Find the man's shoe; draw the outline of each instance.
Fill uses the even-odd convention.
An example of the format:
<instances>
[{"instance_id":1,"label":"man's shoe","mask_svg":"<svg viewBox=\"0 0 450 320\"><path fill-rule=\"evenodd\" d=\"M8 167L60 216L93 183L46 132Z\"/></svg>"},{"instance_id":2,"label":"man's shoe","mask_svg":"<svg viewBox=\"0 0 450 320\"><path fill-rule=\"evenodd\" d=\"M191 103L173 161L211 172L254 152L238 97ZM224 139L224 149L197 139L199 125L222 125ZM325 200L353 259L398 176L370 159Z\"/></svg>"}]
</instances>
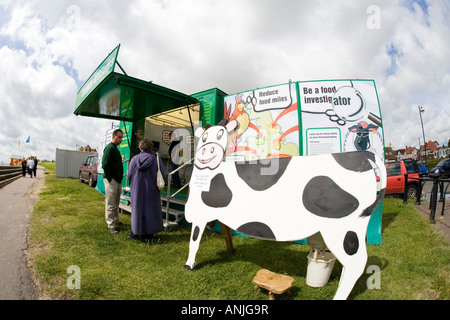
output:
<instances>
[{"instance_id":1,"label":"man's shoe","mask_svg":"<svg viewBox=\"0 0 450 320\"><path fill-rule=\"evenodd\" d=\"M109 232L113 234L114 234L119 232L114 228L108 228Z\"/></svg>"}]
</instances>

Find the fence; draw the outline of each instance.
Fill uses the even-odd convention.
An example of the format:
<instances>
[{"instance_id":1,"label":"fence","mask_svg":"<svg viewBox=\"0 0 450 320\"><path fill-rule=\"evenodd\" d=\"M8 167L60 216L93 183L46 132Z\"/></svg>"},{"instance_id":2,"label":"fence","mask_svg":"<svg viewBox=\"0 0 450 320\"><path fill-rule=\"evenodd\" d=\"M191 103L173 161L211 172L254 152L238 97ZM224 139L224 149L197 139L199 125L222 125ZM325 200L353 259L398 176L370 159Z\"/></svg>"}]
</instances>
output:
<instances>
[{"instance_id":1,"label":"fence","mask_svg":"<svg viewBox=\"0 0 450 320\"><path fill-rule=\"evenodd\" d=\"M0 166L0 188L1 188L14 181L22 176L22 167L20 166Z\"/></svg>"},{"instance_id":2,"label":"fence","mask_svg":"<svg viewBox=\"0 0 450 320\"><path fill-rule=\"evenodd\" d=\"M417 193L416 204L421 205L421 198L424 184L427 182L432 182L433 184L430 201L430 207L429 205L430 213L430 223L435 223L435 218L437 202L442 202L442 206L441 215L444 216L445 206L445 202L446 196L450 183L450 179L440 176L430 176L417 178L413 177L408 178L408 174L405 174L405 186L408 185L408 179L419 180L419 189ZM407 201L407 189L406 187L403 196L403 202L406 203Z\"/></svg>"}]
</instances>

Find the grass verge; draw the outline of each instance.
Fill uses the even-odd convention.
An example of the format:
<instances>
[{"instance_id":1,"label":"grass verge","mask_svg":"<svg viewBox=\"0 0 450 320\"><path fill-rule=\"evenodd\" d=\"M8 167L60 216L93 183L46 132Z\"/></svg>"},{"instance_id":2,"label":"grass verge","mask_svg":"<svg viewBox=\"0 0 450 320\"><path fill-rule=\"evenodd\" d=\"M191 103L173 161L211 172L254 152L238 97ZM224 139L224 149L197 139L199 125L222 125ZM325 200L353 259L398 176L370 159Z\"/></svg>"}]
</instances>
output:
<instances>
[{"instance_id":1,"label":"grass verge","mask_svg":"<svg viewBox=\"0 0 450 320\"><path fill-rule=\"evenodd\" d=\"M296 244L265 241L234 236L232 241L237 249L235 253L227 253L222 234L205 231L197 257L198 268L192 272L186 271L183 266L187 258L189 247L190 227L181 227L176 231L159 233L159 243L149 244L126 239L131 229L129 215L120 214L120 218L124 225L118 234L108 234L104 217L104 196L89 186L74 179L55 178L53 163L41 163L46 167L45 182L31 216L31 226L28 255L37 282L44 298L52 299L159 300L267 300L267 292L263 290L254 290L251 282L257 271L262 268L294 277L293 288L290 295L277 296L277 300L332 299L336 292L342 267L336 262L328 284L322 288L310 288L305 284L309 246ZM378 279L374 278L374 273L368 269L357 282L349 298L362 300L383 299L450 299L450 246L443 236L433 231L427 220L415 212L413 204L403 204L401 200L385 198L383 212L383 246L368 246L368 260L366 268L373 266L380 271ZM67 282L73 283L69 266L77 266L80 271L80 289L69 289ZM368 282L376 285L374 289L369 289Z\"/></svg>"}]
</instances>

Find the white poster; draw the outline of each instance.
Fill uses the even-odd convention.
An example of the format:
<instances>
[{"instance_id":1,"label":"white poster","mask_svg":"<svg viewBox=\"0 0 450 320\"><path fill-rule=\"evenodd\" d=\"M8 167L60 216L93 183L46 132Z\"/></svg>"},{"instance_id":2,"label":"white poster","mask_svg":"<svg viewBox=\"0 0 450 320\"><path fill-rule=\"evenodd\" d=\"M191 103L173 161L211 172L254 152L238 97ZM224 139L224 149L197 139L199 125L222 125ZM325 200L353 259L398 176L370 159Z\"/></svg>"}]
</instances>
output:
<instances>
[{"instance_id":1,"label":"white poster","mask_svg":"<svg viewBox=\"0 0 450 320\"><path fill-rule=\"evenodd\" d=\"M252 160L283 157L299 156L299 135L297 93L295 82L282 85L261 89L257 89L225 97L225 113L224 117L231 121L236 119L239 123L239 128L231 137L232 145L228 153L227 160Z\"/></svg>"},{"instance_id":2,"label":"white poster","mask_svg":"<svg viewBox=\"0 0 450 320\"><path fill-rule=\"evenodd\" d=\"M382 126L380 111L375 85L372 80L339 80L337 81L321 81L299 82L300 105L303 131L303 154L306 155L363 150L370 151L384 160L384 150Z\"/></svg>"}]
</instances>

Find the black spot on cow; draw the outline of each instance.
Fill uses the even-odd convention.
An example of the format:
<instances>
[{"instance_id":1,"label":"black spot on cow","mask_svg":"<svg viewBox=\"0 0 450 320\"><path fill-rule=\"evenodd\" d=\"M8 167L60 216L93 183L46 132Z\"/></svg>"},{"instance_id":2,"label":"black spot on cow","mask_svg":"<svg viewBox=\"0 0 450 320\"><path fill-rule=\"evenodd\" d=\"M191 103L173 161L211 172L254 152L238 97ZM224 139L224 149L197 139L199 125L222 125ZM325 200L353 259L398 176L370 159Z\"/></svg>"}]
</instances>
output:
<instances>
[{"instance_id":1,"label":"black spot on cow","mask_svg":"<svg viewBox=\"0 0 450 320\"><path fill-rule=\"evenodd\" d=\"M342 218L349 215L356 210L359 205L358 199L342 189L330 178L326 176L316 176L309 181L304 190L302 200L306 209L317 216L329 218Z\"/></svg>"},{"instance_id":2,"label":"black spot on cow","mask_svg":"<svg viewBox=\"0 0 450 320\"><path fill-rule=\"evenodd\" d=\"M256 238L267 240L276 240L276 238L272 231L270 227L263 223L259 222L251 222L243 225L238 228L237 231L251 237Z\"/></svg>"},{"instance_id":3,"label":"black spot on cow","mask_svg":"<svg viewBox=\"0 0 450 320\"><path fill-rule=\"evenodd\" d=\"M282 158L270 159L253 161L239 162L235 162L236 169L239 176L252 190L260 191L266 190L275 185L284 173L289 164L291 157L284 157Z\"/></svg>"},{"instance_id":4,"label":"black spot on cow","mask_svg":"<svg viewBox=\"0 0 450 320\"><path fill-rule=\"evenodd\" d=\"M348 231L344 239L343 245L345 252L349 255L353 255L358 252L359 246L359 242L358 237L356 233L352 231Z\"/></svg>"},{"instance_id":5,"label":"black spot on cow","mask_svg":"<svg viewBox=\"0 0 450 320\"><path fill-rule=\"evenodd\" d=\"M211 180L210 187L210 191L202 191L201 196L202 200L207 206L215 208L222 208L228 206L232 199L232 192L227 185L223 174L219 173Z\"/></svg>"},{"instance_id":6,"label":"black spot on cow","mask_svg":"<svg viewBox=\"0 0 450 320\"><path fill-rule=\"evenodd\" d=\"M200 230L198 226L197 225L194 229L193 235L192 236L192 240L195 241L197 240Z\"/></svg>"},{"instance_id":7,"label":"black spot on cow","mask_svg":"<svg viewBox=\"0 0 450 320\"><path fill-rule=\"evenodd\" d=\"M369 159L375 162L375 157L373 153L368 151L352 151L354 152L336 153L332 154L332 155L336 162L344 168L351 171L360 172L364 172L372 169L372 166L368 160Z\"/></svg>"}]
</instances>

